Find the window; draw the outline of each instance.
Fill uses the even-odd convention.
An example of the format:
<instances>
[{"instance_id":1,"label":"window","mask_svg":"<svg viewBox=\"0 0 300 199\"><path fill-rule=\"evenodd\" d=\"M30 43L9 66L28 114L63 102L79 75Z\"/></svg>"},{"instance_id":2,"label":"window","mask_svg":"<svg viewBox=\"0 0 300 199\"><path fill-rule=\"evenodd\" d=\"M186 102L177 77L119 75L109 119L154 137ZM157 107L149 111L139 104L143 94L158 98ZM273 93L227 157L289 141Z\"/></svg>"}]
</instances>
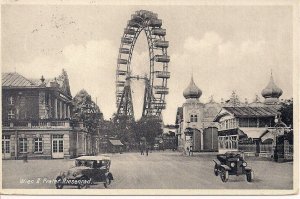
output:
<instances>
[{"instance_id":1,"label":"window","mask_svg":"<svg viewBox=\"0 0 300 199\"><path fill-rule=\"evenodd\" d=\"M59 140L59 152L63 152L63 140Z\"/></svg>"},{"instance_id":2,"label":"window","mask_svg":"<svg viewBox=\"0 0 300 199\"><path fill-rule=\"evenodd\" d=\"M2 138L2 153L10 153L10 136L8 135L3 135Z\"/></svg>"},{"instance_id":3,"label":"window","mask_svg":"<svg viewBox=\"0 0 300 199\"><path fill-rule=\"evenodd\" d=\"M57 134L55 135L53 135L53 139L62 139L64 135L62 134L63 135Z\"/></svg>"},{"instance_id":4,"label":"window","mask_svg":"<svg viewBox=\"0 0 300 199\"><path fill-rule=\"evenodd\" d=\"M190 118L190 122L197 122L197 115L191 115Z\"/></svg>"},{"instance_id":5,"label":"window","mask_svg":"<svg viewBox=\"0 0 300 199\"><path fill-rule=\"evenodd\" d=\"M9 109L8 115L8 119L13 119L15 115L13 109Z\"/></svg>"},{"instance_id":6,"label":"window","mask_svg":"<svg viewBox=\"0 0 300 199\"><path fill-rule=\"evenodd\" d=\"M20 138L19 141L19 145L20 153L26 153L27 151L27 138Z\"/></svg>"},{"instance_id":7,"label":"window","mask_svg":"<svg viewBox=\"0 0 300 199\"><path fill-rule=\"evenodd\" d=\"M14 100L13 96L10 96L8 100L9 105L13 105L14 104Z\"/></svg>"},{"instance_id":8,"label":"window","mask_svg":"<svg viewBox=\"0 0 300 199\"><path fill-rule=\"evenodd\" d=\"M34 151L37 152L42 152L43 150L43 143L42 138L35 138L34 141Z\"/></svg>"}]
</instances>

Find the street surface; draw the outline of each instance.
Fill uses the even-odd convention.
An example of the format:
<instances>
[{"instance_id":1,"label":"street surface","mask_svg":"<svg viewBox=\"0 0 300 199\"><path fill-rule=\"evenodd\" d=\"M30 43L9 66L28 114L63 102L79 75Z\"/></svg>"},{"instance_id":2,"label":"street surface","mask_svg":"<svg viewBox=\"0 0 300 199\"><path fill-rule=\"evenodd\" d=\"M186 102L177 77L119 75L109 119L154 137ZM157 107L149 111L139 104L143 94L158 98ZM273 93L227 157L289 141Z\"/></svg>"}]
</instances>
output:
<instances>
[{"instance_id":1,"label":"street surface","mask_svg":"<svg viewBox=\"0 0 300 199\"><path fill-rule=\"evenodd\" d=\"M293 162L281 163L277 163L260 158L250 157L245 157L248 164L254 171L254 182L248 183L245 176L229 176L228 183L223 183L220 178L215 176L213 172L214 164L212 160L215 158L215 154L194 154L194 157L185 156L177 152L166 151L164 152L155 152L149 153L149 156L143 155L136 153L112 154L111 172L113 173L114 179L109 187L111 189L292 189L293 175ZM74 165L74 160L66 160L60 159L58 160L28 160L27 164L20 160L3 160L3 188L21 188L54 189L53 179L55 179L59 172L67 169ZM103 184L98 184L89 188L93 189L104 189ZM77 187L66 186L63 188L75 188Z\"/></svg>"}]
</instances>

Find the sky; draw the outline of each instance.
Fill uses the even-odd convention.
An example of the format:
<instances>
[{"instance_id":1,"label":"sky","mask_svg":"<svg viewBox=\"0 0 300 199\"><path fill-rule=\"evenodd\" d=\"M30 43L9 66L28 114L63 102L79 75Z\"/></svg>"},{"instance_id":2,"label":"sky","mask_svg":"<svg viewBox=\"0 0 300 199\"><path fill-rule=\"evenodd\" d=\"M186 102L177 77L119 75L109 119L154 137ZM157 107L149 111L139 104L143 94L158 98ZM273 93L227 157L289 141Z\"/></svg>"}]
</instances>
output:
<instances>
[{"instance_id":1,"label":"sky","mask_svg":"<svg viewBox=\"0 0 300 199\"><path fill-rule=\"evenodd\" d=\"M262 101L261 91L268 83L272 69L275 82L283 91L281 98L285 99L293 97L293 40L292 7L286 6L214 6L210 5L180 6L174 5L162 6L72 5L2 5L1 10L2 58L2 72L16 72L28 78L38 78L42 75L46 78L52 78L59 75L63 68L67 71L70 82L71 92L73 96L82 89L86 90L98 104L106 119L111 118L113 113L117 111L115 100L115 74L120 40L127 22L135 11L143 9L155 12L163 22L162 27L167 30L166 40L170 41L168 53L171 59L169 66L171 77L168 82L169 94L166 98L167 107L163 112L164 124L174 124L177 108L185 102L182 92L188 85L193 74L196 85L202 90L201 103L207 103L211 95L218 102L228 99L234 90L243 102L246 97L250 103L258 94ZM131 65L135 74L145 74L149 69L148 48L145 35L141 34L137 41L134 51ZM139 82L132 82L134 108L136 119L141 115L142 107L143 84Z\"/></svg>"}]
</instances>

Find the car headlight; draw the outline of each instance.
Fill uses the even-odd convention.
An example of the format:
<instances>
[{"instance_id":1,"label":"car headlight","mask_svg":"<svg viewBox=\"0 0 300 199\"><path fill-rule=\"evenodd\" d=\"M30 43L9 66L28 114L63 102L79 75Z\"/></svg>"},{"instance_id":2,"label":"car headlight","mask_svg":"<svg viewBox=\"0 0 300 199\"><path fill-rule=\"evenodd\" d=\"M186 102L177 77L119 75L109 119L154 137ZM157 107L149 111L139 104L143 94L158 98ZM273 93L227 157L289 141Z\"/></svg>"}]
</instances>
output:
<instances>
[{"instance_id":1,"label":"car headlight","mask_svg":"<svg viewBox=\"0 0 300 199\"><path fill-rule=\"evenodd\" d=\"M235 165L234 161L233 163L232 161L230 164L231 167L234 167Z\"/></svg>"},{"instance_id":2,"label":"car headlight","mask_svg":"<svg viewBox=\"0 0 300 199\"><path fill-rule=\"evenodd\" d=\"M246 164L248 163L244 162L241 164L245 167L248 165Z\"/></svg>"}]
</instances>

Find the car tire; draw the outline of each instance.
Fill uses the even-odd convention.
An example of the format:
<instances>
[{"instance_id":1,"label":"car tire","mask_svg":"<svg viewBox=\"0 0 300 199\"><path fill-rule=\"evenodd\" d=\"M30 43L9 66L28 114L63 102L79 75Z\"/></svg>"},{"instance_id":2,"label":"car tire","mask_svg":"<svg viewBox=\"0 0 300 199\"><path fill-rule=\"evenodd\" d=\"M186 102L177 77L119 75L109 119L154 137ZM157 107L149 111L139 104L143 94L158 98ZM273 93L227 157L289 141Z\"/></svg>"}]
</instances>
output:
<instances>
[{"instance_id":1,"label":"car tire","mask_svg":"<svg viewBox=\"0 0 300 199\"><path fill-rule=\"evenodd\" d=\"M254 177L254 172L252 171L250 171L246 173L246 179L248 182L252 182Z\"/></svg>"},{"instance_id":2,"label":"car tire","mask_svg":"<svg viewBox=\"0 0 300 199\"><path fill-rule=\"evenodd\" d=\"M60 176L56 178L56 185L55 183L56 189L63 189L64 184L63 186L63 180L61 176Z\"/></svg>"},{"instance_id":3,"label":"car tire","mask_svg":"<svg viewBox=\"0 0 300 199\"><path fill-rule=\"evenodd\" d=\"M219 172L218 170L218 166L216 165L215 164L214 171L215 176L218 176Z\"/></svg>"},{"instance_id":4,"label":"car tire","mask_svg":"<svg viewBox=\"0 0 300 199\"><path fill-rule=\"evenodd\" d=\"M220 177L222 181L223 182L227 182L229 177L229 175L228 171L223 168L221 170Z\"/></svg>"},{"instance_id":5,"label":"car tire","mask_svg":"<svg viewBox=\"0 0 300 199\"><path fill-rule=\"evenodd\" d=\"M109 187L107 186L111 184L111 178L110 180L108 176L107 175L104 183L104 187L107 188Z\"/></svg>"},{"instance_id":6,"label":"car tire","mask_svg":"<svg viewBox=\"0 0 300 199\"><path fill-rule=\"evenodd\" d=\"M85 189L89 187L89 185L87 184L78 184L77 188L78 186L78 189ZM87 176L83 176L78 180L90 180Z\"/></svg>"}]
</instances>

